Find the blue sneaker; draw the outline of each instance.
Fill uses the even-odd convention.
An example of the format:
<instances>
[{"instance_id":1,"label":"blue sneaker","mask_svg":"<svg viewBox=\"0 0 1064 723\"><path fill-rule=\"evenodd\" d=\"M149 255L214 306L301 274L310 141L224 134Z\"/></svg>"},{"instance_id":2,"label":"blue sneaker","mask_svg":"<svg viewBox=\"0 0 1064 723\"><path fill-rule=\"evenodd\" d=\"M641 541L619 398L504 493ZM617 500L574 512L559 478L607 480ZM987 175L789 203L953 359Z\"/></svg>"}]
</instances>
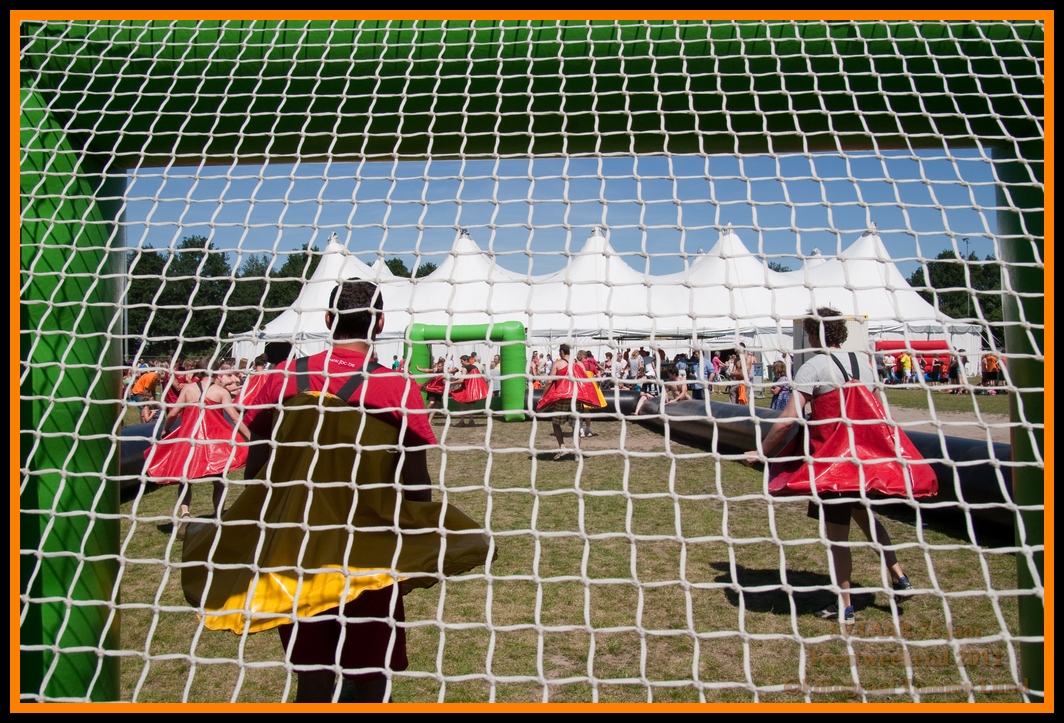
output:
<instances>
[{"instance_id":1,"label":"blue sneaker","mask_svg":"<svg viewBox=\"0 0 1064 723\"><path fill-rule=\"evenodd\" d=\"M900 593L899 597L907 597L914 594L914 589L907 576L902 576L897 582L893 583L893 590L898 593Z\"/></svg>"},{"instance_id":2,"label":"blue sneaker","mask_svg":"<svg viewBox=\"0 0 1064 723\"><path fill-rule=\"evenodd\" d=\"M831 620L836 619L843 624L853 624L855 620L854 606L847 606L840 616L837 604L831 604L815 613L818 617Z\"/></svg>"}]
</instances>

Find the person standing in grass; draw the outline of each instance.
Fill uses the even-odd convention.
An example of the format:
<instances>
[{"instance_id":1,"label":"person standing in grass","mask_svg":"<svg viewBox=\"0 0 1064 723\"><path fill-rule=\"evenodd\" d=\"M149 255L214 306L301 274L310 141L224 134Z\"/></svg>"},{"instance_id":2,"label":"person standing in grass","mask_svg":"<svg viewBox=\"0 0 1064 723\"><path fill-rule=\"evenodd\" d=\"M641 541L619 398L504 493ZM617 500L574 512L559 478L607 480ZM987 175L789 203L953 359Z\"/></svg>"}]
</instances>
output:
<instances>
[{"instance_id":1,"label":"person standing in grass","mask_svg":"<svg viewBox=\"0 0 1064 723\"><path fill-rule=\"evenodd\" d=\"M743 367L743 359L738 349L729 357L727 375L731 385L729 389L729 402L733 404L738 404L742 403L741 399L744 386L745 375Z\"/></svg>"},{"instance_id":2,"label":"person standing in grass","mask_svg":"<svg viewBox=\"0 0 1064 723\"><path fill-rule=\"evenodd\" d=\"M850 362L840 348L847 338L846 323L838 310L823 306L803 322L810 348L819 350L795 372L791 401L761 444L765 455L776 453L808 402L813 408L808 432L810 453L816 460L823 444L846 423L840 405L840 390L848 381L842 365L849 364L862 384L872 388L876 382L871 365ZM847 492L821 492L817 483L817 500L810 501L807 511L809 518L822 519L827 540L832 543L846 543L849 539L851 521L856 522L868 540L879 545L895 591L903 595L910 594L913 588L892 549L889 535L860 494ZM839 603L831 604L816 612L817 616L844 624L853 624L855 616L850 594L852 567L852 548L839 544L832 544L830 549L835 582L840 589ZM747 451L743 462L751 467L763 458L761 450Z\"/></svg>"},{"instance_id":3,"label":"person standing in grass","mask_svg":"<svg viewBox=\"0 0 1064 723\"><path fill-rule=\"evenodd\" d=\"M453 506L432 501L426 449L436 443L415 381L371 361L373 340L384 329L383 300L375 283L348 279L333 290L324 319L332 337L328 350L284 364L280 373L269 375L244 419L253 434L269 439L273 454L261 469L247 469L245 490L224 516L220 528L191 533L183 551L182 586L187 600L198 608L205 628L244 634L277 629L285 652L285 665L297 675L296 702L388 702L388 672L407 669L403 594L414 588L433 586L442 576L464 572L486 562L490 545L476 522Z\"/></svg>"},{"instance_id":4,"label":"person standing in grass","mask_svg":"<svg viewBox=\"0 0 1064 723\"><path fill-rule=\"evenodd\" d=\"M772 398L770 406L771 409L782 410L786 409L790 402L791 396L791 388L789 380L786 374L786 364L782 361L777 361L773 363L773 371L774 379L772 389Z\"/></svg>"},{"instance_id":5,"label":"person standing in grass","mask_svg":"<svg viewBox=\"0 0 1064 723\"><path fill-rule=\"evenodd\" d=\"M563 425L569 423L573 428L574 448L578 448L576 438L584 436L580 416L588 410L599 406L599 394L583 366L575 361L570 362L571 347L564 343L559 346L559 354L549 371L549 377L536 409L540 412L554 412L551 419L553 432L558 444L558 450L553 459L561 460L568 452L564 445L565 437Z\"/></svg>"},{"instance_id":6,"label":"person standing in grass","mask_svg":"<svg viewBox=\"0 0 1064 723\"><path fill-rule=\"evenodd\" d=\"M146 369L137 378L130 391L129 400L139 406L139 411L142 423L148 423L155 418L159 410L156 397L159 388L165 388L168 380L168 375L164 369Z\"/></svg>"},{"instance_id":7,"label":"person standing in grass","mask_svg":"<svg viewBox=\"0 0 1064 723\"><path fill-rule=\"evenodd\" d=\"M225 480L227 472L244 466L247 460L250 432L242 422L226 385L231 383L234 375L228 362L220 358L211 365L209 357L195 362L175 403L168 408L163 429L169 428L180 417L180 425L145 452L147 474L161 484L179 483L179 519L176 529L178 538L183 540L191 517L190 510L193 482L209 480L213 482L214 517L221 517L226 489Z\"/></svg>"}]
</instances>

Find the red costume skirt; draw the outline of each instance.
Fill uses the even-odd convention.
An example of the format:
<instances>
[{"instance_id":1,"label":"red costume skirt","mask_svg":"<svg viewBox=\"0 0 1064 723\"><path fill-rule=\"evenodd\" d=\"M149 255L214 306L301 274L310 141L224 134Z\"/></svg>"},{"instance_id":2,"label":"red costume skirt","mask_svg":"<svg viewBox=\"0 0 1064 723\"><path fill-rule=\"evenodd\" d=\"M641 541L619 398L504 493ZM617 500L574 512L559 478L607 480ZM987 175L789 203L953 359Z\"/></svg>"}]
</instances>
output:
<instances>
[{"instance_id":1,"label":"red costume skirt","mask_svg":"<svg viewBox=\"0 0 1064 723\"><path fill-rule=\"evenodd\" d=\"M456 402L468 404L483 400L490 396L490 387L482 375L476 371L472 371L465 379L460 389L451 393L451 396Z\"/></svg>"},{"instance_id":2,"label":"red costume skirt","mask_svg":"<svg viewBox=\"0 0 1064 723\"><path fill-rule=\"evenodd\" d=\"M222 411L214 407L216 403L206 400L203 410L193 405L183 411L180 426L144 452L145 457L148 462L147 474L159 484L170 484L189 479L224 476L228 471L243 467L246 463L248 447L238 443L247 441L224 419Z\"/></svg>"},{"instance_id":3,"label":"red costume skirt","mask_svg":"<svg viewBox=\"0 0 1064 723\"><path fill-rule=\"evenodd\" d=\"M439 396L443 396L446 386L446 381L442 375L437 375L422 385L420 389L428 395Z\"/></svg>"}]
</instances>

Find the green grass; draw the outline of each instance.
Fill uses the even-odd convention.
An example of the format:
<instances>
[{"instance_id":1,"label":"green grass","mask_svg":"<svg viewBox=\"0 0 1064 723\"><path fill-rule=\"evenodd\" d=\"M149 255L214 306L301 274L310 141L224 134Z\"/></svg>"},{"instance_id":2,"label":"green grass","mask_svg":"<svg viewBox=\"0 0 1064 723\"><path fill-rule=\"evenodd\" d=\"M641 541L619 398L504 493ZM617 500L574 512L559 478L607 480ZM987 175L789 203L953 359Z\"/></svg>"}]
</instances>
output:
<instances>
[{"instance_id":1,"label":"green grass","mask_svg":"<svg viewBox=\"0 0 1064 723\"><path fill-rule=\"evenodd\" d=\"M983 414L1009 415L1009 395L999 388L996 395L973 394L959 395L949 394L948 386L886 387L886 396L888 403L893 406L915 409L929 409L933 406L936 411L962 413L975 414L976 410ZM755 406L769 408L771 403L771 392L769 387L762 396L755 395ZM712 401L728 402L728 394L712 394ZM970 380L973 385L978 385L979 379L974 377Z\"/></svg>"},{"instance_id":2,"label":"green grass","mask_svg":"<svg viewBox=\"0 0 1064 723\"><path fill-rule=\"evenodd\" d=\"M888 402L892 405L916 409L929 409L933 404L935 411L966 413L974 415L977 410L983 414L1009 415L1009 396L999 389L995 395L972 394L954 395L939 387L922 387L920 388L888 388L886 394Z\"/></svg>"},{"instance_id":3,"label":"green grass","mask_svg":"<svg viewBox=\"0 0 1064 723\"><path fill-rule=\"evenodd\" d=\"M429 468L448 500L487 525L499 554L490 567L405 597L410 669L393 677L395 702L600 702L802 701L801 694L757 690L803 680L817 686L853 686L849 655L860 656L855 669L862 686L874 690L907 678L902 652L922 653L911 667L914 686L960 685L964 680L954 658L968 660L967 675L973 682L1013 683L1009 661L1019 648L1000 639L1018 634L1014 555L999 543L971 544L953 528L925 527L902 515L882 518L915 585L936 589L897 606L887 592L869 592L854 599L860 624L849 639L810 613L830 601L827 551L801 502L764 499L762 473L716 455L679 444L631 423L595 422L597 437L585 443L586 455L555 462L549 424L482 421L473 429L435 427L448 452L432 451ZM283 669L281 647L275 632L243 636L204 630L182 597L179 582L180 547L170 529L178 492L174 486L149 489L122 504L122 700L141 702L280 702L294 696L295 679ZM854 584L883 587L879 556L867 547L854 551ZM193 513L206 516L211 508L209 486L194 492ZM953 647L943 637L951 627L976 639ZM975 695L979 701L1019 701L1018 694ZM842 692L812 695L815 701L853 700ZM966 701L960 692L923 700ZM912 700L907 695L873 700Z\"/></svg>"}]
</instances>

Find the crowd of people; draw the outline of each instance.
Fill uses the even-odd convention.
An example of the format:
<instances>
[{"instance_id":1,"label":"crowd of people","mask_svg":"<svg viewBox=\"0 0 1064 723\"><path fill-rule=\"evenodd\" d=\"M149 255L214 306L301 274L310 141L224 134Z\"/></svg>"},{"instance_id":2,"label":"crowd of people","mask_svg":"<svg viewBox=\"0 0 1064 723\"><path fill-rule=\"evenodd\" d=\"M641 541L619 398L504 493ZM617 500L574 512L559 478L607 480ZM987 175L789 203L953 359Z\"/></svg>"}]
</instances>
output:
<instances>
[{"instance_id":1,"label":"crowd of people","mask_svg":"<svg viewBox=\"0 0 1064 723\"><path fill-rule=\"evenodd\" d=\"M979 360L979 384L972 384L965 370L969 362L967 351L960 348L956 353L923 354L902 350L895 353L876 353L875 358L880 380L885 385L917 385L922 383L934 387L940 386L950 394L970 394L975 387L979 393L992 393L992 388L1005 385L1003 372L1004 358L991 351L983 353Z\"/></svg>"}]
</instances>

